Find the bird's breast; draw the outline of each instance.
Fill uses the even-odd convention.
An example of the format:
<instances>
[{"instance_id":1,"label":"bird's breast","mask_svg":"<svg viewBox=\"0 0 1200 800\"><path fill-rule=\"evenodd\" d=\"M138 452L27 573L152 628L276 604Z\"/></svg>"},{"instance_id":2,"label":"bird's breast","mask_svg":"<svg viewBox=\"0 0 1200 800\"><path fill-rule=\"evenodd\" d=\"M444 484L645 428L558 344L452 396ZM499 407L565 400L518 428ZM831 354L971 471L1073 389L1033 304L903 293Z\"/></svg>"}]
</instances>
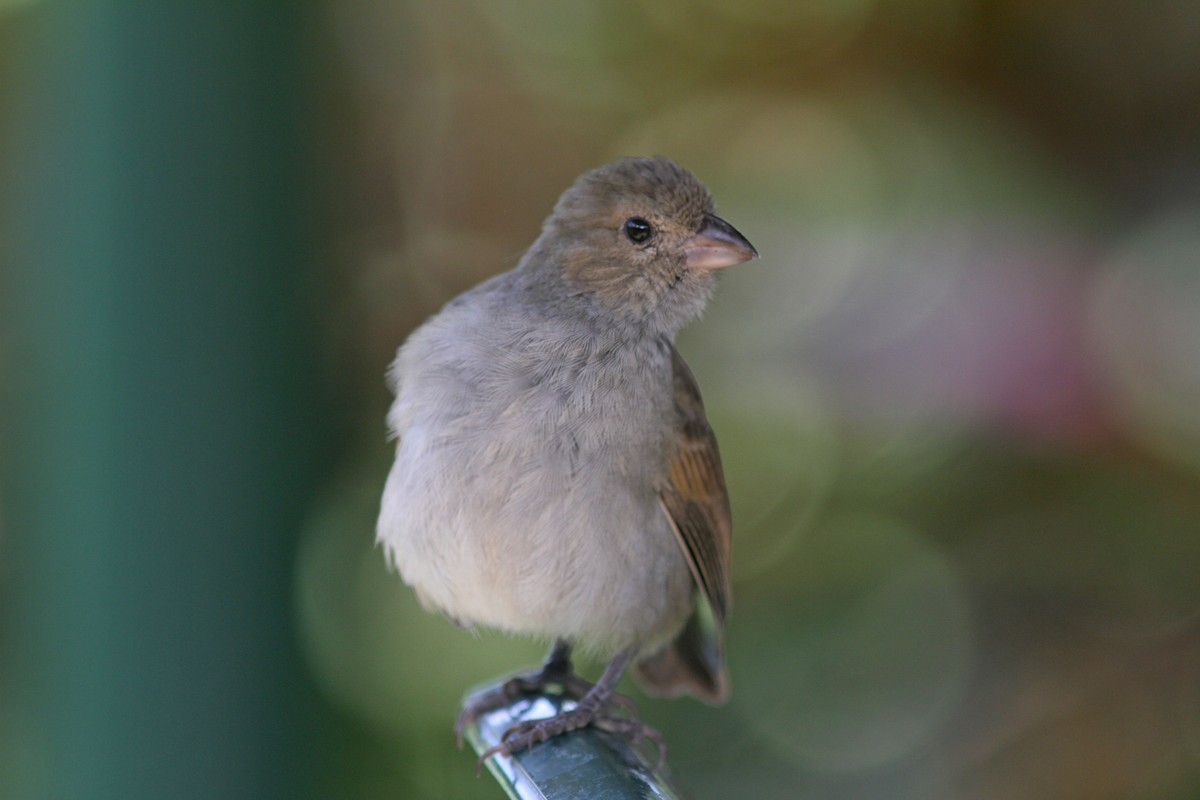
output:
<instances>
[{"instance_id":1,"label":"bird's breast","mask_svg":"<svg viewBox=\"0 0 1200 800\"><path fill-rule=\"evenodd\" d=\"M380 531L404 577L434 604L460 619L533 634L570 636L603 649L622 646L630 636L643 641L678 620L691 592L687 567L659 506L655 489L666 469L667 439L673 427L669 350L652 342L607 347L563 341L551 347L544 342L491 354L486 368L467 381L432 375L431 381L405 381L398 402L421 406L423 414L396 414L415 422L401 437ZM425 387L454 386L454 396L420 398Z\"/></svg>"}]
</instances>

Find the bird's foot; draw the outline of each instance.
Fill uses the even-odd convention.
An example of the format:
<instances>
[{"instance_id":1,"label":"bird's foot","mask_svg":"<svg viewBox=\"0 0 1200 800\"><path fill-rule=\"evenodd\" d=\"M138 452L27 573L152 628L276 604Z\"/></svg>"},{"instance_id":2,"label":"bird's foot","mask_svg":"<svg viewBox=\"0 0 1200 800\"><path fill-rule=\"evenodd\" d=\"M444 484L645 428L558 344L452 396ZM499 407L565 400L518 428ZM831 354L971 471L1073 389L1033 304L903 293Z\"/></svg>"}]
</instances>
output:
<instances>
[{"instance_id":1,"label":"bird's foot","mask_svg":"<svg viewBox=\"0 0 1200 800\"><path fill-rule=\"evenodd\" d=\"M573 672L568 666L551 662L539 670L528 674L515 676L496 688L476 696L467 703L458 717L454 727L457 745L461 750L464 729L486 713L508 706L521 697L544 694L554 687L559 687L558 695L578 702L594 689L594 685ZM637 710L633 700L624 694L613 692L604 700L604 706L623 709L636 719Z\"/></svg>"},{"instance_id":2,"label":"bird's foot","mask_svg":"<svg viewBox=\"0 0 1200 800\"><path fill-rule=\"evenodd\" d=\"M500 743L483 752L477 762L477 772L484 762L493 755L501 754L510 756L526 748L531 749L537 744L568 732L589 726L624 737L635 749L646 740L653 741L658 757L656 769L661 769L665 761L666 747L661 735L657 730L640 722L635 715L631 718L616 715L611 698L593 697L584 699L576 708L561 712L550 718L521 722L511 727L502 735ZM597 701L589 703L589 699Z\"/></svg>"},{"instance_id":3,"label":"bird's foot","mask_svg":"<svg viewBox=\"0 0 1200 800\"><path fill-rule=\"evenodd\" d=\"M502 686L502 691L510 702L524 695L546 693L551 687L558 686L563 696L577 701L581 699L593 688L593 684L576 674L569 668L554 664L548 664L536 672L511 678Z\"/></svg>"},{"instance_id":4,"label":"bird's foot","mask_svg":"<svg viewBox=\"0 0 1200 800\"><path fill-rule=\"evenodd\" d=\"M545 694L548 686L559 685L563 697L576 701L575 706L544 719L519 722L506 730L497 744L484 751L477 762L477 773L487 759L498 754L510 755L568 732L589 726L624 737L636 748L647 739L655 743L658 754L658 769L665 762L665 745L658 731L641 723L634 703L630 698L615 691L615 687L637 651L631 647L617 654L596 683L592 685L574 673L570 667L568 644L559 639L555 644L543 668L531 675L514 677L498 688L472 699L459 717L456 728L460 743L462 729L486 711L510 705L517 697L526 694Z\"/></svg>"}]
</instances>

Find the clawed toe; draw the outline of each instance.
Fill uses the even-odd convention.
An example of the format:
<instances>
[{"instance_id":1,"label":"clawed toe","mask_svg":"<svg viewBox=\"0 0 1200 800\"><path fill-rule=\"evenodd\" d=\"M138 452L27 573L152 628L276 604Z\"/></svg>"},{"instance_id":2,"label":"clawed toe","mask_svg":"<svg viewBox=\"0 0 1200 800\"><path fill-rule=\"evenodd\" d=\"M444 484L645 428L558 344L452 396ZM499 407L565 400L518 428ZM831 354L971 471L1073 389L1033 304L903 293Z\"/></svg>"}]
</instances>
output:
<instances>
[{"instance_id":1,"label":"clawed toe","mask_svg":"<svg viewBox=\"0 0 1200 800\"><path fill-rule=\"evenodd\" d=\"M561 687L561 697L577 702L570 710L562 710L548 718L520 722L505 730L498 743L483 751L477 762L477 772L488 759L499 754L509 756L563 734L589 726L608 733L622 736L635 748L647 739L653 742L658 753L657 769L664 765L666 748L658 731L640 722L635 704L630 698L615 691L615 686L637 651L631 647L615 656L596 683L591 685L570 670L568 644L558 641L542 669L530 675L513 678L498 688L472 698L456 722L455 730L460 746L464 728L489 711L508 705L521 695L545 693L546 688L552 685Z\"/></svg>"},{"instance_id":2,"label":"clawed toe","mask_svg":"<svg viewBox=\"0 0 1200 800\"><path fill-rule=\"evenodd\" d=\"M563 674L543 669L535 673L513 677L497 688L475 697L463 708L454 725L454 731L457 748L461 749L466 728L485 714L511 704L519 698L546 693L548 686L558 686L562 688L562 696L578 702L594 688L593 684L572 673ZM620 693L612 692L603 701L601 711L615 718L622 712L632 718L638 718L638 710L632 698Z\"/></svg>"},{"instance_id":3,"label":"clawed toe","mask_svg":"<svg viewBox=\"0 0 1200 800\"><path fill-rule=\"evenodd\" d=\"M534 673L513 677L497 688L472 698L459 715L455 723L454 730L457 746L461 750L465 728L487 713L505 707L522 697L544 694L550 686L559 686L563 697L577 701L594 688L592 684L572 673L563 673L548 668ZM614 693L610 701L636 716L636 708L628 697Z\"/></svg>"},{"instance_id":4,"label":"clawed toe","mask_svg":"<svg viewBox=\"0 0 1200 800\"><path fill-rule=\"evenodd\" d=\"M645 739L653 742L657 753L656 770L661 770L665 766L666 746L660 732L656 729L642 723L637 719L630 719L614 717L606 717L595 720L594 724L596 728L624 737L636 749Z\"/></svg>"},{"instance_id":5,"label":"clawed toe","mask_svg":"<svg viewBox=\"0 0 1200 800\"><path fill-rule=\"evenodd\" d=\"M610 708L597 713L584 708L576 708L545 719L522 722L512 726L503 733L499 743L485 750L478 759L476 766L477 774L485 761L496 754L511 756L524 749L532 750L534 746L560 735L589 726L626 738L635 748L648 739L654 743L658 756L656 769L661 769L665 761L665 744L660 733L655 729L642 723L638 720L609 714Z\"/></svg>"}]
</instances>

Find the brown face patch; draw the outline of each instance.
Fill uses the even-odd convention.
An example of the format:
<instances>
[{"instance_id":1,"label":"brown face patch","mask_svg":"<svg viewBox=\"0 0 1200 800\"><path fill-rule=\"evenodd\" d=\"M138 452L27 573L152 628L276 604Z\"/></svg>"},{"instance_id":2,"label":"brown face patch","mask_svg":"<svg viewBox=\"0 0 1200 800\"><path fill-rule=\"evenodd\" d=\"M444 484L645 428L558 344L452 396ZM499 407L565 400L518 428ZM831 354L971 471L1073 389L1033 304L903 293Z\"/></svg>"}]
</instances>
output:
<instances>
[{"instance_id":1,"label":"brown face patch","mask_svg":"<svg viewBox=\"0 0 1200 800\"><path fill-rule=\"evenodd\" d=\"M577 292L591 294L623 317L651 314L665 296L687 280L706 281L704 276L689 276L685 268L684 241L702 225L705 214L712 210L712 198L702 184L687 170L664 157L623 159L585 174L563 194L547 224L555 257L569 286ZM644 240L631 237L625 226L631 218L648 223L652 231Z\"/></svg>"},{"instance_id":2,"label":"brown face patch","mask_svg":"<svg viewBox=\"0 0 1200 800\"><path fill-rule=\"evenodd\" d=\"M563 194L524 262L533 269L553 269L560 275L572 305L589 319L608 324L633 324L656 335L671 335L701 312L711 293L715 280L711 270L688 269L687 253L689 242L706 223L713 206L710 194L694 175L666 158L626 158L584 174ZM639 220L632 230L625 225L632 218Z\"/></svg>"}]
</instances>

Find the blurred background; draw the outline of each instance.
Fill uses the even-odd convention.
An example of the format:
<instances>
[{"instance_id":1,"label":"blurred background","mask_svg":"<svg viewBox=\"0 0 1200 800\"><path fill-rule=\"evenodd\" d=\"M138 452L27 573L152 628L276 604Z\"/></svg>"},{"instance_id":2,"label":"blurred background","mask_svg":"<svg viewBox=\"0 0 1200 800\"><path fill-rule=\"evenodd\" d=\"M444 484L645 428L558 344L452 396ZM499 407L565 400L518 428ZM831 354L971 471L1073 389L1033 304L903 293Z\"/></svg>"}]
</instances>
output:
<instances>
[{"instance_id":1,"label":"blurred background","mask_svg":"<svg viewBox=\"0 0 1200 800\"><path fill-rule=\"evenodd\" d=\"M453 744L451 725L465 689L540 660L545 644L466 632L422 611L373 546L374 517L388 463L383 372L404 336L454 294L515 263L561 191L581 172L620 155L665 153L695 171L764 258L728 272L704 320L680 335L722 445L735 519L735 610L728 643L734 694L728 707L638 698L644 719L663 730L675 779L690 798L1200 798L1200 19L1200 4L1001 0L708 0L519 2L408 0L144 4L5 0L0 3L0 461L0 796L7 798L496 798L497 790Z\"/></svg>"}]
</instances>

